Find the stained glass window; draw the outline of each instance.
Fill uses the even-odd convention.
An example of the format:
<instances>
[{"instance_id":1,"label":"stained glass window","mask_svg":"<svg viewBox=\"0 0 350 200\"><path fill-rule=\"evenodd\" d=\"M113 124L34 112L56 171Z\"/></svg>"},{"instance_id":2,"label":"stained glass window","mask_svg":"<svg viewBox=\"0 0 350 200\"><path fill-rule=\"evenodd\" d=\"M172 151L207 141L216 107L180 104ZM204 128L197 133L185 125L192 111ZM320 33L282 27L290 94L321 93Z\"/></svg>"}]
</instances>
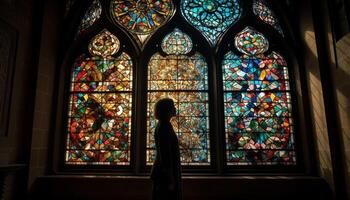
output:
<instances>
[{"instance_id":1,"label":"stained glass window","mask_svg":"<svg viewBox=\"0 0 350 200\"><path fill-rule=\"evenodd\" d=\"M66 153L65 163L79 165L130 165L130 160L131 117L132 101L132 69L133 65L130 56L123 52L118 56L115 55L119 51L120 43L118 38L105 29L91 40L89 47L90 56L86 55L82 55L76 60L72 69L70 88L69 107L68 115Z\"/></svg>"},{"instance_id":2,"label":"stained glass window","mask_svg":"<svg viewBox=\"0 0 350 200\"><path fill-rule=\"evenodd\" d=\"M102 11L102 7L100 1L98 0L94 0L92 4L88 9L85 14L79 26L78 30L78 34L80 34L85 31L91 26L95 23L95 21L99 19L101 15Z\"/></svg>"},{"instance_id":3,"label":"stained glass window","mask_svg":"<svg viewBox=\"0 0 350 200\"><path fill-rule=\"evenodd\" d=\"M139 75L144 76L147 70L147 84L141 78L136 93L142 93L147 86L147 104L135 108L137 113L147 105L147 113L146 126L133 126L136 133L146 132L146 139L137 143L146 143L145 149L141 149L146 157L146 165L151 166L155 159L156 150L154 140L154 132L157 121L154 116L154 106L157 101L166 97L174 100L177 114L171 121L179 140L182 166L211 166L211 147L216 148L225 141L225 150L216 152L218 158L225 157L224 163L230 166L268 165L296 165L297 161L294 137L295 131L292 113L292 101L287 62L279 52L274 51L275 44L271 46L265 35L249 26L232 38L234 49L228 50L221 60L212 49L222 49L218 44L220 40L229 38L223 35L236 30L235 24L249 22L251 17L242 13L252 10L256 19L267 26L272 26L271 31L284 35L277 17L266 0L253 0L247 8L244 1L238 0L108 0L91 0L89 6L83 16L77 29L76 38L81 36L95 24L108 25L112 19L114 28L125 30L117 32L123 37L131 40L121 40L106 29L99 33L86 44L86 52L75 59L71 70L67 108L66 135L64 162L67 166L78 165L131 166L131 160L136 160L135 165L142 165L142 156L135 154L136 158L131 158L133 98L133 68L148 66L146 71L141 70ZM224 108L222 116L212 122L216 126L223 124L222 128L212 130L212 134L225 135L221 140L210 141L209 88L208 66L216 69L218 63L222 69L222 74L213 74L212 77L223 77L223 102L210 101L218 104L213 107L212 113L218 112L217 108ZM193 29L191 37L182 30L182 26L173 27L184 19L189 26L185 25L186 29ZM200 53L194 39L199 36L206 39L209 44L200 44ZM127 51L139 58L148 58L148 63L143 59L135 66ZM167 31L174 29L162 38L150 38L157 31ZM76 9L80 5L79 1L67 0L67 10L74 2ZM152 47L157 49L155 53L145 52ZM226 130L222 133L214 133L219 130ZM72 12L69 17L77 14ZM213 61L208 65L207 60Z\"/></svg>"},{"instance_id":4,"label":"stained glass window","mask_svg":"<svg viewBox=\"0 0 350 200\"><path fill-rule=\"evenodd\" d=\"M267 39L260 33L249 27L238 33L235 39L235 47L244 54L240 57L231 51L226 54L222 63L223 71L226 142L227 164L230 165L294 165L296 162L296 158L294 146L294 123L291 115L292 111L287 63L282 56L275 52L267 56L263 55L267 51L269 45Z\"/></svg>"},{"instance_id":5,"label":"stained glass window","mask_svg":"<svg viewBox=\"0 0 350 200\"><path fill-rule=\"evenodd\" d=\"M282 36L284 35L282 29L279 24L278 20L274 13L267 5L266 1L264 0L254 0L253 5L253 10L254 14L260 18L261 20L270 25L274 27Z\"/></svg>"},{"instance_id":6,"label":"stained glass window","mask_svg":"<svg viewBox=\"0 0 350 200\"><path fill-rule=\"evenodd\" d=\"M172 33L168 34L164 39L162 43L162 50L166 53L172 55L170 54L177 55L183 55L189 53L192 49L192 42L189 36L183 33L178 29L175 29Z\"/></svg>"},{"instance_id":7,"label":"stained glass window","mask_svg":"<svg viewBox=\"0 0 350 200\"><path fill-rule=\"evenodd\" d=\"M114 18L117 22L129 31L134 34L139 38L141 42L144 42L148 36L158 28L167 22L173 13L174 11L174 6L172 0L111 0L111 11Z\"/></svg>"},{"instance_id":8,"label":"stained glass window","mask_svg":"<svg viewBox=\"0 0 350 200\"><path fill-rule=\"evenodd\" d=\"M241 15L242 11L240 4L238 0L183 0L181 4L181 9L182 13L186 20L202 33L209 41L213 45L215 45L222 35L227 29L238 21Z\"/></svg>"},{"instance_id":9,"label":"stained glass window","mask_svg":"<svg viewBox=\"0 0 350 200\"><path fill-rule=\"evenodd\" d=\"M251 30L250 28L246 28L241 34L237 35L236 39L235 40L235 47L236 45L238 51L242 52L244 54L252 56L257 55L259 55L267 51L269 47L269 43L268 42L263 35Z\"/></svg>"},{"instance_id":10,"label":"stained glass window","mask_svg":"<svg viewBox=\"0 0 350 200\"><path fill-rule=\"evenodd\" d=\"M163 38L162 45L163 50L167 55L164 57L158 53L152 56L148 65L148 102L147 125L147 164L152 165L155 158L155 146L153 137L156 121L153 115L153 108L155 103L161 98L168 97L174 100L178 115L172 119L174 129L178 136L180 145L181 161L183 165L210 165L209 135L209 116L208 93L207 64L204 58L201 54L197 53L191 56L185 55L192 50L192 42L189 36L177 29L176 30ZM176 43L174 39L178 39Z\"/></svg>"}]
</instances>

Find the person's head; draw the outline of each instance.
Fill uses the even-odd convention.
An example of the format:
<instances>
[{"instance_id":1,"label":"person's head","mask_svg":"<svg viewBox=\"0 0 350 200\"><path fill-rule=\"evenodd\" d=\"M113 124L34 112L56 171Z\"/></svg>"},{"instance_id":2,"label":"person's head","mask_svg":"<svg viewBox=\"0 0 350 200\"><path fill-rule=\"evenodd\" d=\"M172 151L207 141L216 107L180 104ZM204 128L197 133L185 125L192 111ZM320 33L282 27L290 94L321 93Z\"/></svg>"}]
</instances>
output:
<instances>
[{"instance_id":1,"label":"person's head","mask_svg":"<svg viewBox=\"0 0 350 200\"><path fill-rule=\"evenodd\" d=\"M168 98L164 98L160 100L155 104L154 111L155 118L159 120L170 120L171 118L172 117L176 115L176 110L174 105L174 101L172 99Z\"/></svg>"}]
</instances>

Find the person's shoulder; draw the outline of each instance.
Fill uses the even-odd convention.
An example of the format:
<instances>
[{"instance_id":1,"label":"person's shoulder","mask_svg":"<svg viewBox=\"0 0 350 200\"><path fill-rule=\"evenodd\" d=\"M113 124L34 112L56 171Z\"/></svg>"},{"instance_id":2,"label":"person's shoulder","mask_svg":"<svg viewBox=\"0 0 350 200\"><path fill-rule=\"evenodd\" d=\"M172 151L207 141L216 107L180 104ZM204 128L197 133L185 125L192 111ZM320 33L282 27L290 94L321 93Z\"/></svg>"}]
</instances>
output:
<instances>
[{"instance_id":1,"label":"person's shoulder","mask_svg":"<svg viewBox=\"0 0 350 200\"><path fill-rule=\"evenodd\" d=\"M169 133L171 132L172 128L171 124L166 122L164 122L160 124L159 127L158 131L160 135L160 137L169 137Z\"/></svg>"},{"instance_id":2,"label":"person's shoulder","mask_svg":"<svg viewBox=\"0 0 350 200\"><path fill-rule=\"evenodd\" d=\"M159 123L159 128L168 128L172 126L170 122L168 121L162 121L160 122Z\"/></svg>"}]
</instances>

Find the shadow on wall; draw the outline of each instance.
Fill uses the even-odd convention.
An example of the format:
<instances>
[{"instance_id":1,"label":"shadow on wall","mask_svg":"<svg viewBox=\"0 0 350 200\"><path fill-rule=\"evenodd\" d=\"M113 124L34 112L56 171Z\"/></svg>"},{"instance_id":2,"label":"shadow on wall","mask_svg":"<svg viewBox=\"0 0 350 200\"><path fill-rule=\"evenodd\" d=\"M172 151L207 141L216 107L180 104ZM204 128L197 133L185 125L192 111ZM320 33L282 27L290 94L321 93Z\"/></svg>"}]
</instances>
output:
<instances>
[{"instance_id":1,"label":"shadow on wall","mask_svg":"<svg viewBox=\"0 0 350 200\"><path fill-rule=\"evenodd\" d=\"M347 167L347 179L348 197L350 197L350 33L349 33L336 43L338 67L335 70L335 83L339 114L340 122L342 130L342 135L343 143L345 154L345 159Z\"/></svg>"},{"instance_id":2,"label":"shadow on wall","mask_svg":"<svg viewBox=\"0 0 350 200\"><path fill-rule=\"evenodd\" d=\"M309 88L311 99L312 110L314 121L314 128L317 139L317 148L319 156L320 167L320 171L323 177L325 177L330 184L333 185L331 157L330 152L324 107L322 88L320 78L319 69L316 67L318 62L317 55L317 49L315 39L314 31L306 31L304 37L308 49L306 53L308 56L306 59L307 76L309 84ZM350 88L350 33L336 43L337 66L334 58L331 68L333 77L338 109L338 114L340 121L339 123L342 130L342 138L344 155L345 155L344 161L346 162L348 174L347 175L347 182L349 190L348 193L350 196ZM328 38L331 38L330 33Z\"/></svg>"},{"instance_id":3,"label":"shadow on wall","mask_svg":"<svg viewBox=\"0 0 350 200\"><path fill-rule=\"evenodd\" d=\"M322 87L320 75L319 68L317 49L315 38L315 35L313 31L305 31L304 36L305 46L306 46L304 54L305 56L305 65L306 76L308 84L308 88L310 99L310 103L312 116L312 120L317 154L318 159L319 163L319 170L321 177L325 178L331 187L334 188L333 179L333 173L329 143L324 103Z\"/></svg>"}]
</instances>

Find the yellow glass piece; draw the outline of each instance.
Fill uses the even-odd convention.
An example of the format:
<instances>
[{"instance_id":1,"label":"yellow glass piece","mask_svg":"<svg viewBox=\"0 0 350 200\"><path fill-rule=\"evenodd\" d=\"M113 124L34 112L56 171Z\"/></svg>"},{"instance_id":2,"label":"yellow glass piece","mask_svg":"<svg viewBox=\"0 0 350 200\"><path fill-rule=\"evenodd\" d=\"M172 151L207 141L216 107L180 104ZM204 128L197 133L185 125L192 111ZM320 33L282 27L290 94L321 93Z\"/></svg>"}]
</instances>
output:
<instances>
[{"instance_id":1,"label":"yellow glass piece","mask_svg":"<svg viewBox=\"0 0 350 200\"><path fill-rule=\"evenodd\" d=\"M88 47L90 53L94 56L100 56L104 58L111 56L115 54L119 51L120 47L120 42L116 36L115 36L107 30L106 29L102 31L92 39Z\"/></svg>"}]
</instances>

